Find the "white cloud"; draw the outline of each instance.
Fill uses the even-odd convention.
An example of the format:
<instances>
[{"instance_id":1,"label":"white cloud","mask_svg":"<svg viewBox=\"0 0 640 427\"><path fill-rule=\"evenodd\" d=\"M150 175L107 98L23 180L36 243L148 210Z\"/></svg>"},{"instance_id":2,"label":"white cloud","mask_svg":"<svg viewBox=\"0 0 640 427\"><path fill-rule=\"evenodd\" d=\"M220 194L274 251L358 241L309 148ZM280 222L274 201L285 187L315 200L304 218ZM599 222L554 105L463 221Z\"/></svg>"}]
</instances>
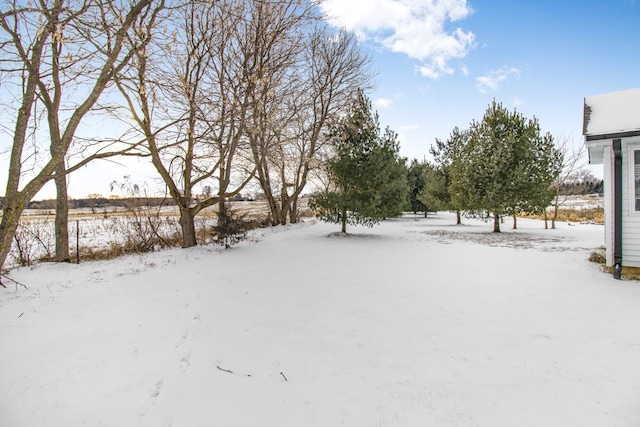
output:
<instances>
[{"instance_id":1,"label":"white cloud","mask_svg":"<svg viewBox=\"0 0 640 427\"><path fill-rule=\"evenodd\" d=\"M520 70L514 67L504 66L497 70L493 70L483 76L476 77L477 86L481 93L485 93L497 91L501 83L507 80L509 77L514 76L518 77L520 73Z\"/></svg>"},{"instance_id":2,"label":"white cloud","mask_svg":"<svg viewBox=\"0 0 640 427\"><path fill-rule=\"evenodd\" d=\"M461 68L461 71L465 77L468 77L470 73L467 67L463 65Z\"/></svg>"},{"instance_id":3,"label":"white cloud","mask_svg":"<svg viewBox=\"0 0 640 427\"><path fill-rule=\"evenodd\" d=\"M379 98L374 101L374 105L379 108L388 108L392 104L392 100L387 98Z\"/></svg>"},{"instance_id":4,"label":"white cloud","mask_svg":"<svg viewBox=\"0 0 640 427\"><path fill-rule=\"evenodd\" d=\"M450 32L444 27L449 23L464 19L473 12L465 0L326 0L319 5L321 9L330 22L354 32L362 39L373 41L391 51L405 54L422 62L418 69L425 77L437 78L444 74L450 74L454 71L446 65L449 60L464 57L471 48L475 46L475 34L458 28Z\"/></svg>"},{"instance_id":5,"label":"white cloud","mask_svg":"<svg viewBox=\"0 0 640 427\"><path fill-rule=\"evenodd\" d=\"M436 79L445 74L453 74L453 69L446 65L446 59L442 57L437 57L432 60L430 64L424 64L418 67L418 71L425 77L429 78Z\"/></svg>"},{"instance_id":6,"label":"white cloud","mask_svg":"<svg viewBox=\"0 0 640 427\"><path fill-rule=\"evenodd\" d=\"M513 103L515 106L519 106L524 105L524 101L520 97L516 96L513 99Z\"/></svg>"}]
</instances>

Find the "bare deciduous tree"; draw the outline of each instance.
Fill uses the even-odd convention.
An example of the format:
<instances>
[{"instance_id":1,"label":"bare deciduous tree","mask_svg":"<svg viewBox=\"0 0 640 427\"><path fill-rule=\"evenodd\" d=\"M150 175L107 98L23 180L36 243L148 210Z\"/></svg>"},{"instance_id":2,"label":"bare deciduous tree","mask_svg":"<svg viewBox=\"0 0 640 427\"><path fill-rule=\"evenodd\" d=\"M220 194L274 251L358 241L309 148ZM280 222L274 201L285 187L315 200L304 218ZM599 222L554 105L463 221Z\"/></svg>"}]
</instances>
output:
<instances>
[{"instance_id":1,"label":"bare deciduous tree","mask_svg":"<svg viewBox=\"0 0 640 427\"><path fill-rule=\"evenodd\" d=\"M326 149L324 142L328 123L346 111L359 88L369 88L372 75L368 69L369 58L363 54L354 35L343 31L332 32L325 26L318 26L306 34L299 43L289 43L288 57L289 69L283 71L284 77L274 73L265 80L269 82L257 95L252 104L253 110L249 130L252 151L258 170L258 178L269 204L273 224L285 224L288 220L295 223L298 218L298 199L308 183L311 173L321 167L323 154ZM278 63L286 62L272 55L264 55ZM273 71L275 65L268 68Z\"/></svg>"},{"instance_id":2,"label":"bare deciduous tree","mask_svg":"<svg viewBox=\"0 0 640 427\"><path fill-rule=\"evenodd\" d=\"M15 104L9 107L12 112L12 145L6 193L6 201L0 226L0 268L3 264L10 250L11 242L26 203L50 180L63 173L70 173L92 160L132 150L132 146L96 145L91 153L85 151L81 159L64 169L64 160L74 143L77 132L117 72L130 61L133 51L124 47L126 36L133 22L146 11L164 7L162 0L113 1L87 0L82 1L44 0L29 2L14 0L3 3L0 9L0 74L6 91L10 92ZM44 139L48 142L48 152L42 149ZM31 178L26 182L20 182L26 175ZM46 129L39 129L42 123L46 123Z\"/></svg>"},{"instance_id":3,"label":"bare deciduous tree","mask_svg":"<svg viewBox=\"0 0 640 427\"><path fill-rule=\"evenodd\" d=\"M564 137L559 139L558 147L562 160L562 170L559 176L552 185L552 189L555 195L553 202L554 212L551 221L551 228L555 230L559 207L566 201L567 197L560 194L561 187L573 176L581 171L585 165L584 160L585 148L584 144L580 144L577 149L571 145L568 138ZM547 228L547 214L545 209L545 228Z\"/></svg>"},{"instance_id":4,"label":"bare deciduous tree","mask_svg":"<svg viewBox=\"0 0 640 427\"><path fill-rule=\"evenodd\" d=\"M248 102L256 84L255 70L257 65L254 57L248 56L246 47L255 42L246 29L252 21L252 8L261 3L241 0L223 0L216 2L190 2L177 9L162 28L146 27L137 28L136 39L131 39L129 43L136 45L148 40L155 49L140 51L131 68L117 78L117 84L126 99L136 126L144 135L152 162L179 208L184 248L197 245L194 221L195 216L203 209L238 194L253 177L255 169L242 152L246 140L244 133ZM197 189L201 187L216 188L200 198ZM162 38L167 34L172 34L169 39Z\"/></svg>"}]
</instances>

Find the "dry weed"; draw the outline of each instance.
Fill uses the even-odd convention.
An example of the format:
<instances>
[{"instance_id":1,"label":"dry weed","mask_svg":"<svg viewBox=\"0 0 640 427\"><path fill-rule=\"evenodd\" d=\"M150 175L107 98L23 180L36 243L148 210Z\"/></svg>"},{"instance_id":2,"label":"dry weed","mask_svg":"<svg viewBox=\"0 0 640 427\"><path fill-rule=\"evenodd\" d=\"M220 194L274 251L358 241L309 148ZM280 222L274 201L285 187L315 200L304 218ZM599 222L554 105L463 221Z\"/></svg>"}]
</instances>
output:
<instances>
[{"instance_id":1,"label":"dry weed","mask_svg":"<svg viewBox=\"0 0 640 427\"><path fill-rule=\"evenodd\" d=\"M598 207L599 208L577 209L559 209L556 221L563 222L569 222L580 223L584 222L600 224L604 224L604 208ZM521 217L535 219L544 220L544 214L539 214L531 215L521 215ZM547 211L547 220L551 221L553 217L553 211Z\"/></svg>"}]
</instances>

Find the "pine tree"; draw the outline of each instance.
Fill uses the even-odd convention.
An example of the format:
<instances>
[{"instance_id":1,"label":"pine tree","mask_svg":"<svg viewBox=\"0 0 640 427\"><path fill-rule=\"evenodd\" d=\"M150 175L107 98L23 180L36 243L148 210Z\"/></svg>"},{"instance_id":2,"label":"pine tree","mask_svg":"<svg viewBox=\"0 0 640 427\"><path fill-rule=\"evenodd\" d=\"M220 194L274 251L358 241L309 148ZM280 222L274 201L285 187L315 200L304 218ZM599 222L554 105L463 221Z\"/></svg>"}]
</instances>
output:
<instances>
[{"instance_id":1,"label":"pine tree","mask_svg":"<svg viewBox=\"0 0 640 427\"><path fill-rule=\"evenodd\" d=\"M528 191L520 209L522 212L542 214L552 202L555 196L555 192L554 183L560 174L563 166L563 156L561 152L555 145L553 137L548 133L540 137L540 132L538 122L534 119L532 126L534 132L530 141L532 154L531 160L526 171L520 178L529 185L524 185Z\"/></svg>"},{"instance_id":2,"label":"pine tree","mask_svg":"<svg viewBox=\"0 0 640 427\"><path fill-rule=\"evenodd\" d=\"M429 207L418 197L424 190L426 183L426 174L428 166L427 162L420 162L414 158L411 162L407 171L407 179L409 187L409 202L411 211L415 214L418 212L424 212L426 217Z\"/></svg>"},{"instance_id":3,"label":"pine tree","mask_svg":"<svg viewBox=\"0 0 640 427\"><path fill-rule=\"evenodd\" d=\"M372 113L370 100L360 91L348 115L331 128L329 136L335 147L335 155L327 164L327 169L331 182L330 188L312 197L310 205L316 212L319 218L327 222L340 223L345 233L347 224L372 226L384 219L400 215L407 202L408 185L407 181L406 160L399 157L399 144L396 133L387 128L384 135L380 135L379 121L377 113Z\"/></svg>"},{"instance_id":4,"label":"pine tree","mask_svg":"<svg viewBox=\"0 0 640 427\"><path fill-rule=\"evenodd\" d=\"M461 224L461 212L464 208L466 197L464 188L457 188L451 185L452 180L451 177L453 164L458 164L464 147L468 144L470 134L468 130L461 130L457 127L455 127L446 141L436 139L435 146L431 146L430 153L434 158L436 172L432 173L432 178L436 181L429 184L427 192L432 194L425 194L421 197L436 198L440 203L439 209L455 211L457 215L457 224ZM442 191L443 184L446 188L446 191Z\"/></svg>"},{"instance_id":5,"label":"pine tree","mask_svg":"<svg viewBox=\"0 0 640 427\"><path fill-rule=\"evenodd\" d=\"M446 210L450 209L451 203L451 199L448 190L448 178L443 168L438 166L427 164L423 172L423 177L425 184L422 190L418 196L418 198L428 211L433 211Z\"/></svg>"},{"instance_id":6,"label":"pine tree","mask_svg":"<svg viewBox=\"0 0 640 427\"><path fill-rule=\"evenodd\" d=\"M452 199L466 211L485 218L491 216L494 220L494 232L500 232L500 216L513 215L523 212L537 212L544 208L551 200L550 186L559 173L559 153L553 144L553 139L549 134L541 136L538 122L535 118L530 120L514 110L510 112L494 100L487 110L481 122L473 121L469 130L469 139L451 168L451 185Z\"/></svg>"},{"instance_id":7,"label":"pine tree","mask_svg":"<svg viewBox=\"0 0 640 427\"><path fill-rule=\"evenodd\" d=\"M376 209L379 216L383 218L397 217L402 215L403 211L409 208L409 202L408 198L409 186L407 179L408 172L407 163L407 159L399 156L400 147L397 135L394 131L387 127L384 133L379 140L379 145L375 151L379 153L380 158L377 163L378 167L377 172L378 190L380 194L380 200Z\"/></svg>"}]
</instances>

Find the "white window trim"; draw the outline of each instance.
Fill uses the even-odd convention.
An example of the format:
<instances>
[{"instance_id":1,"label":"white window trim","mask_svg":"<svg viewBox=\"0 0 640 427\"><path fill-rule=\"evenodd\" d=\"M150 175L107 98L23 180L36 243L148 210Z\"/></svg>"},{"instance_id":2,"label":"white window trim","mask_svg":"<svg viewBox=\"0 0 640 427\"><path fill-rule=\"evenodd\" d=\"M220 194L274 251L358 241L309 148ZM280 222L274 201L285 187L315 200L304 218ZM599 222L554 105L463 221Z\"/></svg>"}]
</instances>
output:
<instances>
[{"instance_id":1,"label":"white window trim","mask_svg":"<svg viewBox=\"0 0 640 427\"><path fill-rule=\"evenodd\" d=\"M628 184L627 192L628 196L628 211L629 215L640 216L640 210L636 210L635 178L635 152L640 150L640 139L633 138L628 142L627 153L628 153L626 165L628 174L627 180Z\"/></svg>"}]
</instances>

